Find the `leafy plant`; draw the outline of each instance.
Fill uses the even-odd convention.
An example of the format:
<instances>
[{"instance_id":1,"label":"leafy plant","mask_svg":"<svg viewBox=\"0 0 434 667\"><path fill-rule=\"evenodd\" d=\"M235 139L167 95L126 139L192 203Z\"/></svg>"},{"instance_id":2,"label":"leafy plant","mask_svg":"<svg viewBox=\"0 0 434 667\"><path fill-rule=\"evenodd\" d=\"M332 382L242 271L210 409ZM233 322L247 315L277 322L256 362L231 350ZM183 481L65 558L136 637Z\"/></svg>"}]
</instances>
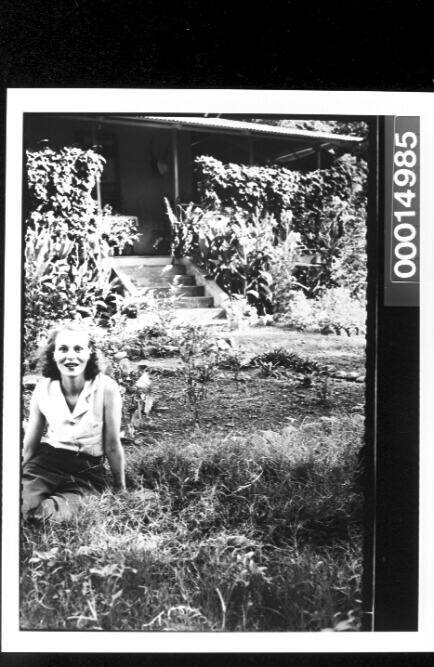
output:
<instances>
[{"instance_id":1,"label":"leafy plant","mask_svg":"<svg viewBox=\"0 0 434 667\"><path fill-rule=\"evenodd\" d=\"M241 354L239 349L233 348L226 352L223 357L223 365L231 370L233 374L233 378L236 385L237 391L239 388L239 375L241 370L243 366L243 362Z\"/></svg>"},{"instance_id":2,"label":"leafy plant","mask_svg":"<svg viewBox=\"0 0 434 667\"><path fill-rule=\"evenodd\" d=\"M27 151L28 207L25 232L25 345L28 354L35 344L40 330L45 328L47 319L55 320L80 316L107 317L116 310L119 299L120 285L112 275L108 258L115 250L119 251L135 238L133 224L124 221L115 226L109 222L109 215L99 213L93 191L104 166L104 158L93 151L72 147L65 147L57 151L46 147L39 151Z\"/></svg>"},{"instance_id":3,"label":"leafy plant","mask_svg":"<svg viewBox=\"0 0 434 667\"><path fill-rule=\"evenodd\" d=\"M132 248L132 243L140 238L137 232L137 224L134 218L129 218L128 216L114 215L112 205L106 204L102 210L99 222L99 229L102 240L106 242L110 249L110 252L114 254L121 254L124 249L128 247Z\"/></svg>"},{"instance_id":4,"label":"leafy plant","mask_svg":"<svg viewBox=\"0 0 434 667\"><path fill-rule=\"evenodd\" d=\"M361 296L358 298L352 296L350 290L344 287L340 287L325 291L317 301L315 305L316 318L317 326L320 331L328 330L340 334L343 330L349 337L352 333L359 334L365 333L366 328L366 299Z\"/></svg>"},{"instance_id":5,"label":"leafy plant","mask_svg":"<svg viewBox=\"0 0 434 667\"><path fill-rule=\"evenodd\" d=\"M297 372L312 372L323 367L319 363L311 359L303 357L294 352L286 350L285 348L275 348L275 349L256 355L251 361L252 365L260 361L265 362L270 362L277 366L293 370Z\"/></svg>"},{"instance_id":6,"label":"leafy plant","mask_svg":"<svg viewBox=\"0 0 434 667\"><path fill-rule=\"evenodd\" d=\"M298 172L279 167L263 167L232 163L224 164L211 156L200 156L195 159L196 177L200 200L202 206L213 209L229 208L252 213L256 210L261 210L265 213L271 214L278 220L283 210L291 209L293 196L296 191L301 177Z\"/></svg>"},{"instance_id":7,"label":"leafy plant","mask_svg":"<svg viewBox=\"0 0 434 667\"><path fill-rule=\"evenodd\" d=\"M278 366L275 362L262 359L256 359L256 364L260 371L260 377L265 378L274 378L279 376Z\"/></svg>"},{"instance_id":8,"label":"leafy plant","mask_svg":"<svg viewBox=\"0 0 434 667\"><path fill-rule=\"evenodd\" d=\"M349 336L353 334L363 334L366 330L366 301L363 296L357 297L352 296L348 288L341 287L325 290L315 299L308 299L301 290L295 290L290 294L283 312L278 313L277 318L279 322L297 329L340 334L344 332Z\"/></svg>"},{"instance_id":9,"label":"leafy plant","mask_svg":"<svg viewBox=\"0 0 434 667\"><path fill-rule=\"evenodd\" d=\"M195 232L198 223L203 215L203 211L192 202L185 206L178 204L176 206L177 216L173 211L167 198L165 196L164 200L171 227L171 253L173 258L180 258L191 254L194 248Z\"/></svg>"},{"instance_id":10,"label":"leafy plant","mask_svg":"<svg viewBox=\"0 0 434 667\"><path fill-rule=\"evenodd\" d=\"M245 325L255 325L258 321L258 317L256 309L248 303L247 298L242 295L232 294L229 300L225 304L225 309L230 331L241 328Z\"/></svg>"},{"instance_id":11,"label":"leafy plant","mask_svg":"<svg viewBox=\"0 0 434 667\"><path fill-rule=\"evenodd\" d=\"M281 348L275 349L255 356L250 362L259 368L261 377L277 377L279 374L279 368L285 368L293 371L301 375L300 382L302 386L306 388L316 386L319 397L325 403L328 399L328 394L329 386L328 381L333 368L327 365L321 364L311 359L303 357L291 351Z\"/></svg>"},{"instance_id":12,"label":"leafy plant","mask_svg":"<svg viewBox=\"0 0 434 667\"><path fill-rule=\"evenodd\" d=\"M160 294L158 288L149 288L141 298L139 306L139 311L147 316L150 326L154 328L155 332L155 336L165 336L169 338L175 331L177 327L176 320L176 311L180 298L180 292L179 287L176 283L170 285L168 293Z\"/></svg>"},{"instance_id":13,"label":"leafy plant","mask_svg":"<svg viewBox=\"0 0 434 667\"><path fill-rule=\"evenodd\" d=\"M315 329L317 325L315 315L314 307L315 301L307 298L304 291L300 290L293 290L288 292L285 299L281 305L280 311L276 315L276 320L280 323L300 331L305 330Z\"/></svg>"},{"instance_id":14,"label":"leafy plant","mask_svg":"<svg viewBox=\"0 0 434 667\"><path fill-rule=\"evenodd\" d=\"M211 157L202 156L195 159L200 205L179 206L175 215L166 199L166 206L172 228L172 248L174 256L190 255L228 294L245 296L261 315L291 311L294 289L303 289L309 298L318 297L325 289L340 286L349 288L353 297L362 298L366 283L366 162L345 154L328 169L301 174L281 167L252 167L244 165L224 164ZM300 253L307 251L315 256L317 261L308 266L300 263Z\"/></svg>"},{"instance_id":15,"label":"leafy plant","mask_svg":"<svg viewBox=\"0 0 434 667\"><path fill-rule=\"evenodd\" d=\"M232 225L232 240L234 251L229 268L240 286L240 293L256 306L260 314L268 312L272 309L272 277L269 271L270 256L275 241L276 223L273 217L269 215L261 216L256 210L250 218L238 212L234 213L234 221Z\"/></svg>"},{"instance_id":16,"label":"leafy plant","mask_svg":"<svg viewBox=\"0 0 434 667\"><path fill-rule=\"evenodd\" d=\"M208 275L216 280L218 284L232 296L241 296L263 314L272 311L273 287L273 277L269 270L271 261L276 261L275 247L278 242L279 226L272 215L256 210L246 213L239 209L231 209L208 211L189 206L188 210L191 215L186 215L185 211L176 216L165 201L176 238L189 238L188 250L196 262L205 269ZM179 247L177 253L181 254L187 252L184 241Z\"/></svg>"},{"instance_id":17,"label":"leafy plant","mask_svg":"<svg viewBox=\"0 0 434 667\"><path fill-rule=\"evenodd\" d=\"M270 253L269 266L269 270L271 277L272 296L271 299L274 313L284 312L288 303L295 289L304 287L296 279L295 275L301 251L303 250L300 234L291 230L292 218L292 214L289 213L283 217L281 238L277 244L273 246Z\"/></svg>"},{"instance_id":18,"label":"leafy plant","mask_svg":"<svg viewBox=\"0 0 434 667\"><path fill-rule=\"evenodd\" d=\"M195 326L188 326L183 331L183 339L180 345L180 353L184 364L186 384L186 390L187 398L193 411L193 415L195 424L199 425L199 415L201 403L206 396L206 392L207 384L213 380L214 373L219 360L220 352L217 341L211 337L207 331L201 327Z\"/></svg>"},{"instance_id":19,"label":"leafy plant","mask_svg":"<svg viewBox=\"0 0 434 667\"><path fill-rule=\"evenodd\" d=\"M91 327L92 333L95 340L103 372L114 378L119 386L122 397L122 424L123 432L127 434L129 439L134 439L137 431L143 428L154 401L153 394L153 385L151 377L142 369L131 362L135 358L143 358L143 332L140 332L140 339L138 343L136 335L132 336L125 332L125 315L118 318L111 318L110 325L106 330L96 326Z\"/></svg>"},{"instance_id":20,"label":"leafy plant","mask_svg":"<svg viewBox=\"0 0 434 667\"><path fill-rule=\"evenodd\" d=\"M355 294L364 289L366 278L366 202L367 170L366 161L345 154L327 169L304 173L295 172L282 167L259 167L223 163L211 157L203 156L196 158L196 175L201 207L207 210L222 211L228 208L248 216L259 210L262 216L272 215L276 222L277 238L285 228L285 216L292 215L291 231L300 234L300 245L321 256L322 260L317 266L296 268L295 279L304 286L309 295L315 295L318 289L342 285L349 286Z\"/></svg>"}]
</instances>

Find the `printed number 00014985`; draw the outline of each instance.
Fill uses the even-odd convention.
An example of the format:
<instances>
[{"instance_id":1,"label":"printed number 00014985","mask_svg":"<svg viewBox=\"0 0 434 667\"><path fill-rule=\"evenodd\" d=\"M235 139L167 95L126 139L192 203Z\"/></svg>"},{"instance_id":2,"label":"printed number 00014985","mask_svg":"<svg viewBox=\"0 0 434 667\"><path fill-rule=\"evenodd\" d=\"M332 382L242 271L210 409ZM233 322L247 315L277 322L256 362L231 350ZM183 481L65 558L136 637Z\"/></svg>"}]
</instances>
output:
<instances>
[{"instance_id":1,"label":"printed number 00014985","mask_svg":"<svg viewBox=\"0 0 434 667\"><path fill-rule=\"evenodd\" d=\"M416 265L415 260L417 253L417 248L414 242L416 235L416 229L409 219L415 218L415 210L411 210L412 202L417 195L412 189L416 183L415 167L417 162L417 157L414 149L417 144L417 135L413 132L404 132L401 137L395 132L395 147L406 150L397 150L394 154L394 164L397 168L393 176L394 185L401 190L394 191L394 198L401 206L403 210L395 210L393 215L397 224L394 225L393 234L395 241L393 251L393 273L399 280L413 278L416 272Z\"/></svg>"}]
</instances>

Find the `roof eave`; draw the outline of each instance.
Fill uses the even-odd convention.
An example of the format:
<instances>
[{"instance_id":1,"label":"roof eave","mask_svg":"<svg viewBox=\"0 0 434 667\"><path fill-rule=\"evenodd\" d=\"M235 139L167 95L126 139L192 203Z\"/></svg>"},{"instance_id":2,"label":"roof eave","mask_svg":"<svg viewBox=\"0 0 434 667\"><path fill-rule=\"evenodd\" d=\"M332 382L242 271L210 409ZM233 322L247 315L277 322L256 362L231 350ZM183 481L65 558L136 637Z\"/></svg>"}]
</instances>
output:
<instances>
[{"instance_id":1,"label":"roof eave","mask_svg":"<svg viewBox=\"0 0 434 667\"><path fill-rule=\"evenodd\" d=\"M167 117L141 116L122 116L115 117L122 119L131 121L135 123L142 123L152 127L163 128L172 127L173 129L188 130L197 132L220 133L250 136L259 138L263 137L272 138L280 140L309 141L316 143L324 143L325 141L339 145L359 144L364 140L362 137L305 131L286 132L278 133L274 128L267 132L264 126L257 127L252 123L250 128L239 128L223 126L219 127L215 125L194 124L191 120L183 122L181 118L177 117L173 120Z\"/></svg>"},{"instance_id":2,"label":"roof eave","mask_svg":"<svg viewBox=\"0 0 434 667\"><path fill-rule=\"evenodd\" d=\"M360 137L352 137L345 135L307 132L281 133L272 130L268 132L262 129L257 129L253 123L251 128L231 128L226 126L218 127L214 125L196 125L191 122L184 122L178 117L176 121L166 118L149 117L133 115L108 115L103 113L98 115L76 114L55 114L65 118L109 124L117 124L135 127L151 127L159 129L167 129L182 130L212 134L227 134L237 136L249 136L253 138L263 138L320 145L325 142L342 147L361 143L364 139Z\"/></svg>"}]
</instances>

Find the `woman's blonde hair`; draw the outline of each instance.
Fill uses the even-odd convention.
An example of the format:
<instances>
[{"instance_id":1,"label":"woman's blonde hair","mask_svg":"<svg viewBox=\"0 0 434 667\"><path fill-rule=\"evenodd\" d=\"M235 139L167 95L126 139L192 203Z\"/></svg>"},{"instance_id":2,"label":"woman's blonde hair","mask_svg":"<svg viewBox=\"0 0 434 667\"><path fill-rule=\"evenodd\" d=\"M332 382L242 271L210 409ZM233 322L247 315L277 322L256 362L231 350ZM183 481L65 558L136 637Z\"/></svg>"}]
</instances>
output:
<instances>
[{"instance_id":1,"label":"woman's blonde hair","mask_svg":"<svg viewBox=\"0 0 434 667\"><path fill-rule=\"evenodd\" d=\"M87 335L88 339L88 345L91 352L85 370L85 379L90 380L94 379L101 370L101 364L93 336L84 326L76 322L68 322L58 325L49 331L45 344L42 348L39 355L39 362L43 376L51 378L53 380L60 379L60 374L54 359L55 342L58 335L62 332L67 331L71 331Z\"/></svg>"}]
</instances>

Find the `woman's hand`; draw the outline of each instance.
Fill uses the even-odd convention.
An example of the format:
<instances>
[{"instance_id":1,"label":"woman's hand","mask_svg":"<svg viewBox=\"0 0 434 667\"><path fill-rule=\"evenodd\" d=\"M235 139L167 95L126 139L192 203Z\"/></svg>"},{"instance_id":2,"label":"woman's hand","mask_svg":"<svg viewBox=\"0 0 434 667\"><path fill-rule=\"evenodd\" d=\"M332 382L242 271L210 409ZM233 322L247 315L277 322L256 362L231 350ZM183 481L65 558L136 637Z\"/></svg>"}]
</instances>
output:
<instances>
[{"instance_id":1,"label":"woman's hand","mask_svg":"<svg viewBox=\"0 0 434 667\"><path fill-rule=\"evenodd\" d=\"M35 390L32 395L30 406L30 410L29 419L24 437L24 441L22 462L23 466L34 456L40 443L41 438L46 424L45 418L39 409Z\"/></svg>"}]
</instances>

